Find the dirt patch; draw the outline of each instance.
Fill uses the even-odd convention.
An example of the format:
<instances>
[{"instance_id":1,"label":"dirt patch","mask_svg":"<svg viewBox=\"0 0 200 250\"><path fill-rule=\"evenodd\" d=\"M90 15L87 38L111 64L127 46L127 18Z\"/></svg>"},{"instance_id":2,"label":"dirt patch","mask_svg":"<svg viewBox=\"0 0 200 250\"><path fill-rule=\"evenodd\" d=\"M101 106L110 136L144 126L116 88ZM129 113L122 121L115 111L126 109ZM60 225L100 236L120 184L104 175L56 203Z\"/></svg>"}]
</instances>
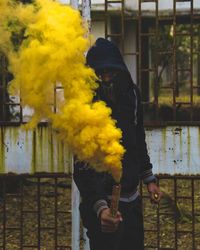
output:
<instances>
[{"instance_id":1,"label":"dirt patch","mask_svg":"<svg viewBox=\"0 0 200 250\"><path fill-rule=\"evenodd\" d=\"M38 184L38 178L22 180L15 182L12 186L9 182L1 186L0 219L0 249L13 250L18 250L23 248L25 250L34 250L38 249L45 250L58 250L71 249L71 178L41 178ZM149 202L148 194L143 186L143 196L145 236L145 249L152 249L150 250L163 249L200 250L200 179L193 181L190 179L182 179L178 180L172 179L160 179L160 186L164 193L164 197L158 207ZM7 187L2 191L3 186Z\"/></svg>"},{"instance_id":2,"label":"dirt patch","mask_svg":"<svg viewBox=\"0 0 200 250\"><path fill-rule=\"evenodd\" d=\"M23 246L23 250L34 249L49 250L57 249L62 250L67 249L71 249L71 191L69 183L70 180L64 178L55 180L54 178L46 179L42 178L39 184L37 179L27 179L23 181L23 185L11 185L7 183L8 190L10 191L3 194L1 198L0 210L1 216L0 222L1 226L0 241L0 246L5 246L5 250L19 250ZM13 190L14 187L17 190Z\"/></svg>"}]
</instances>

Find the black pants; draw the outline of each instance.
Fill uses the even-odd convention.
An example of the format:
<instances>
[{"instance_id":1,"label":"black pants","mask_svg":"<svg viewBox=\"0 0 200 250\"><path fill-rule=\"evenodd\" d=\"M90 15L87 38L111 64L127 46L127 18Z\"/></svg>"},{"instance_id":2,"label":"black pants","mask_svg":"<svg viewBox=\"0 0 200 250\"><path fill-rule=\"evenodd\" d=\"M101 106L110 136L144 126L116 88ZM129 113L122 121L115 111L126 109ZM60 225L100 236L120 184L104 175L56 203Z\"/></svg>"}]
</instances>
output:
<instances>
[{"instance_id":1,"label":"black pants","mask_svg":"<svg viewBox=\"0 0 200 250\"><path fill-rule=\"evenodd\" d=\"M101 232L100 222L97 218L96 214L90 209L88 209L87 204L80 204L80 210L83 224L87 229L87 235L89 239L90 243L90 250L144 250L144 239L143 220L141 200L139 196L135 201L128 203L120 202L119 207L119 211L122 213L123 221L120 223L117 231L113 233L105 233Z\"/></svg>"}]
</instances>

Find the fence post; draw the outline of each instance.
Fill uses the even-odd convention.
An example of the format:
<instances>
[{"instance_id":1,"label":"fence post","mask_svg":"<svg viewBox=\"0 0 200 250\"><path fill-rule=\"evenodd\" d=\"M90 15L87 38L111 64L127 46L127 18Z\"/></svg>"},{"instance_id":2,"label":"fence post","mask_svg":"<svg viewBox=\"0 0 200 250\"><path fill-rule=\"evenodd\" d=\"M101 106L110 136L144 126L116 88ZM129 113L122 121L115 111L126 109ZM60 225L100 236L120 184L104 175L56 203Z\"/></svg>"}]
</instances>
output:
<instances>
[{"instance_id":1,"label":"fence post","mask_svg":"<svg viewBox=\"0 0 200 250\"><path fill-rule=\"evenodd\" d=\"M86 25L87 25L88 29L88 35L89 35L91 28L91 0L82 0L82 15ZM84 248L84 250L88 250L90 249L89 246L89 242L88 238L86 234L86 230L84 227L83 232Z\"/></svg>"},{"instance_id":2,"label":"fence post","mask_svg":"<svg viewBox=\"0 0 200 250\"><path fill-rule=\"evenodd\" d=\"M72 179L72 250L79 250L80 248L80 216L79 211L80 195L76 185ZM88 32L90 32L91 16L90 12L91 6L91 1L89 0L82 0L82 16L85 22L88 26ZM84 228L82 234L83 232L84 246L84 250L89 250L89 243L88 239L86 235L86 231ZM78 0L70 0L70 3L73 8L78 9Z\"/></svg>"},{"instance_id":3,"label":"fence post","mask_svg":"<svg viewBox=\"0 0 200 250\"><path fill-rule=\"evenodd\" d=\"M74 9L78 9L78 0L70 0L70 4Z\"/></svg>"},{"instance_id":4,"label":"fence post","mask_svg":"<svg viewBox=\"0 0 200 250\"><path fill-rule=\"evenodd\" d=\"M80 218L79 209L80 195L76 185L72 179L72 202L71 206L72 212L72 250L79 250L80 248Z\"/></svg>"}]
</instances>

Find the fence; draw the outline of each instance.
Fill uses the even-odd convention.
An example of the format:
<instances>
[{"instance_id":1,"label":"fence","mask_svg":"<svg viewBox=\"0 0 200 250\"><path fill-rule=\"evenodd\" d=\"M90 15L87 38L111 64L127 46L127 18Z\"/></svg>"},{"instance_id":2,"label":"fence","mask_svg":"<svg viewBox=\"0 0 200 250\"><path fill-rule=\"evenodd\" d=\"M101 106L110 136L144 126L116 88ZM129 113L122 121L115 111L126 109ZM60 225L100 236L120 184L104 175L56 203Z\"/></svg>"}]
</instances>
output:
<instances>
[{"instance_id":1,"label":"fence","mask_svg":"<svg viewBox=\"0 0 200 250\"><path fill-rule=\"evenodd\" d=\"M82 249L88 249L87 245L82 237L76 238L82 234L79 230L79 217L73 209L73 220L71 221L71 177L68 175L40 174L19 176L14 175L0 176L1 182L1 199L0 208L1 214L0 223L1 227L0 248L8 250L13 249L71 249L71 243L74 241L72 250L79 249L79 243ZM159 175L160 187L164 193L164 197L159 206L151 205L149 199L146 189L141 187L141 192L143 196L145 239L145 249L174 249L189 250L200 249L200 209L199 205L200 193L200 176L194 176L190 177L182 176ZM74 233L71 239L71 222L74 225ZM73 199L73 203L74 209L77 209L76 199Z\"/></svg>"}]
</instances>

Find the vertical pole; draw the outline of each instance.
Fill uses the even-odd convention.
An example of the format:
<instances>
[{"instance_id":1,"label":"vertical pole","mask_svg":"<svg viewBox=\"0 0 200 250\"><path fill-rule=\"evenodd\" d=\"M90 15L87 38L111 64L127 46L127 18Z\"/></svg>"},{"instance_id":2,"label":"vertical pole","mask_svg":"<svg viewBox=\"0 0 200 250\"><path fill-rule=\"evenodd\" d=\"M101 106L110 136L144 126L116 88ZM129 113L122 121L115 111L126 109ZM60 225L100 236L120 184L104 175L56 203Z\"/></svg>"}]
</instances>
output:
<instances>
[{"instance_id":1,"label":"vertical pole","mask_svg":"<svg viewBox=\"0 0 200 250\"><path fill-rule=\"evenodd\" d=\"M190 116L191 122L193 119L194 108L193 101L194 103L193 96L194 93L193 88L193 80L194 82L193 73L193 66L194 52L193 48L194 44L194 26L193 22L194 12L194 7L193 0L190 3L190 21Z\"/></svg>"},{"instance_id":2,"label":"vertical pole","mask_svg":"<svg viewBox=\"0 0 200 250\"><path fill-rule=\"evenodd\" d=\"M86 34L88 37L91 31L91 0L82 0L82 16L85 24L88 31L88 33ZM83 234L84 244L83 249L85 250L89 250L89 241L86 235L86 230L87 229L83 228Z\"/></svg>"},{"instance_id":3,"label":"vertical pole","mask_svg":"<svg viewBox=\"0 0 200 250\"><path fill-rule=\"evenodd\" d=\"M198 26L198 42L197 47L198 45L197 49L198 47L197 62L197 95L200 96L200 26Z\"/></svg>"},{"instance_id":4,"label":"vertical pole","mask_svg":"<svg viewBox=\"0 0 200 250\"><path fill-rule=\"evenodd\" d=\"M72 198L71 196L72 203L71 208L72 206L72 250L79 250L80 248L80 216L79 211L80 195L76 185L74 181L72 179L72 194L71 192ZM91 6L91 1L89 0L82 0L82 16L87 29L88 29L88 34L86 35L89 35L91 24L91 16L90 12ZM78 9L78 0L70 0L70 3L73 8ZM89 249L88 240L89 239L86 239L85 231L84 230L85 240L84 250ZM73 172L73 164L74 166L73 157L72 159L72 174Z\"/></svg>"},{"instance_id":5,"label":"vertical pole","mask_svg":"<svg viewBox=\"0 0 200 250\"><path fill-rule=\"evenodd\" d=\"M91 22L91 0L82 0L82 15L83 19L86 24L88 28L88 32L90 32Z\"/></svg>"},{"instance_id":6,"label":"vertical pole","mask_svg":"<svg viewBox=\"0 0 200 250\"><path fill-rule=\"evenodd\" d=\"M80 248L80 216L79 211L80 195L77 187L74 181L72 179L72 194L71 192L72 198L72 205L71 203L72 217L72 250L79 250ZM73 165L72 166L73 168Z\"/></svg>"},{"instance_id":7,"label":"vertical pole","mask_svg":"<svg viewBox=\"0 0 200 250\"><path fill-rule=\"evenodd\" d=\"M74 9L78 9L78 0L70 0L70 4Z\"/></svg>"},{"instance_id":8,"label":"vertical pole","mask_svg":"<svg viewBox=\"0 0 200 250\"><path fill-rule=\"evenodd\" d=\"M176 36L177 38L176 25L177 20L176 14L177 16L176 9L176 1L174 0L173 5L173 119L176 120L177 116L177 108L176 104L177 84L177 70L176 53ZM177 245L176 248L177 250Z\"/></svg>"},{"instance_id":9,"label":"vertical pole","mask_svg":"<svg viewBox=\"0 0 200 250\"><path fill-rule=\"evenodd\" d=\"M75 183L72 178L72 185L71 190L72 188L71 195L71 209L72 213L71 217L72 221L72 241L71 239L72 250L79 250L80 248L80 216L79 211L80 195L77 187ZM78 10L78 5L79 1L77 0L70 0L70 4L73 8ZM71 164L72 173L73 175L73 170L74 164L73 157L72 155Z\"/></svg>"}]
</instances>

